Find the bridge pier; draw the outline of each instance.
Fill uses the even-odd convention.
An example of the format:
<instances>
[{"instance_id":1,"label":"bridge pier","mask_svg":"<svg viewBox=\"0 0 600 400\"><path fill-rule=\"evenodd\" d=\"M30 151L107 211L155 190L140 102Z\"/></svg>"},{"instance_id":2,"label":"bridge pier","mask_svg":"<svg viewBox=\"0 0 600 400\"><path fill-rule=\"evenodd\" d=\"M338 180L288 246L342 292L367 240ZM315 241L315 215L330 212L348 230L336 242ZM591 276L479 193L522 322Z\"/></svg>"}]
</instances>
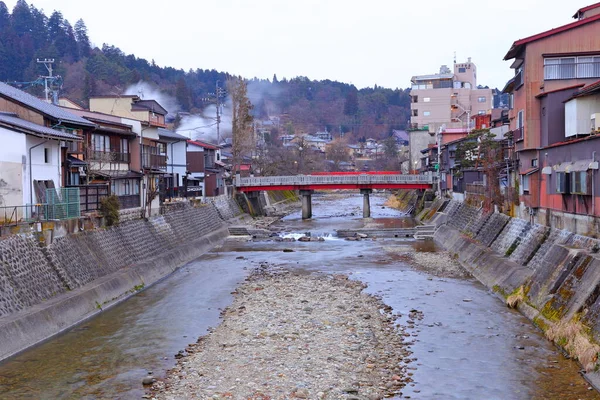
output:
<instances>
[{"instance_id":1,"label":"bridge pier","mask_svg":"<svg viewBox=\"0 0 600 400\"><path fill-rule=\"evenodd\" d=\"M370 218L370 200L369 196L372 192L372 189L360 189L360 192L363 196L363 218Z\"/></svg>"},{"instance_id":2,"label":"bridge pier","mask_svg":"<svg viewBox=\"0 0 600 400\"><path fill-rule=\"evenodd\" d=\"M312 210L311 197L314 192L314 190L300 190L299 193L301 195L302 199L302 219L308 219L312 218Z\"/></svg>"}]
</instances>

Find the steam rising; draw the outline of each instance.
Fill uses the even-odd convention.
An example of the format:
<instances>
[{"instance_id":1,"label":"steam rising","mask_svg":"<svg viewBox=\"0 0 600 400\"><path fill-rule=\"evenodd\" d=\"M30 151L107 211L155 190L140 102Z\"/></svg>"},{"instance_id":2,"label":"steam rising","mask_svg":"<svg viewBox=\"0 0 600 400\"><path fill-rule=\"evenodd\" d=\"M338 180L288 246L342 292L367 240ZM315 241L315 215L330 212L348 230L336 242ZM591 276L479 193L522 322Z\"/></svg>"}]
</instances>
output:
<instances>
[{"instance_id":1,"label":"steam rising","mask_svg":"<svg viewBox=\"0 0 600 400\"><path fill-rule=\"evenodd\" d=\"M167 110L170 116L174 116L181 108L176 99L160 91L158 87L143 81L139 81L139 82L127 88L124 94L129 95L136 95L145 100L156 100L161 106Z\"/></svg>"},{"instance_id":2,"label":"steam rising","mask_svg":"<svg viewBox=\"0 0 600 400\"><path fill-rule=\"evenodd\" d=\"M210 105L203 110L201 115L192 115L183 117L179 126L176 132L193 140L199 140L206 142L217 144L216 108L216 105ZM231 137L231 133L232 119L230 103L228 102L221 108L220 141L221 143L225 137Z\"/></svg>"},{"instance_id":3,"label":"steam rising","mask_svg":"<svg viewBox=\"0 0 600 400\"><path fill-rule=\"evenodd\" d=\"M206 107L200 114L183 116L176 132L193 140L199 140L217 144L216 105L212 104ZM126 88L125 94L136 95L145 100L155 100L168 111L170 117L174 117L181 109L175 98L163 93L157 86L143 81L139 82ZM274 102L267 100L277 98L282 91L278 86L267 81L248 80L247 90L250 101L256 107L265 100L266 111L270 116L278 115L280 111L274 107ZM221 119L219 136L220 142L231 137L232 127L231 102L228 98L223 101L220 111Z\"/></svg>"}]
</instances>

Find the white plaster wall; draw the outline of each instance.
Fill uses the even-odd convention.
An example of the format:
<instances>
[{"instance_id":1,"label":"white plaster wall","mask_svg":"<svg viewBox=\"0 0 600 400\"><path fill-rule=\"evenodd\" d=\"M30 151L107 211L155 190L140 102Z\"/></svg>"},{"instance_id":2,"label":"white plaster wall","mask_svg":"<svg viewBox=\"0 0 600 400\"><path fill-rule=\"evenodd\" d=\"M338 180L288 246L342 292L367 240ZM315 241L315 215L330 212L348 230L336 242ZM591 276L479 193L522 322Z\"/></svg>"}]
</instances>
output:
<instances>
[{"instance_id":1,"label":"white plaster wall","mask_svg":"<svg viewBox=\"0 0 600 400\"><path fill-rule=\"evenodd\" d=\"M61 165L60 152L60 142L55 140L46 140L28 135L26 137L26 150L24 154L29 158L29 149L31 149L31 174L27 173L26 180L24 187L24 200L27 204L31 203L32 197L34 203L38 201L36 198L35 191L31 197L31 184L32 180L53 180L56 188L61 187L62 181L60 166ZM50 158L47 164L44 159L44 148L50 149ZM25 168L29 172L29 159ZM32 146L40 145L32 149Z\"/></svg>"},{"instance_id":2,"label":"white plaster wall","mask_svg":"<svg viewBox=\"0 0 600 400\"><path fill-rule=\"evenodd\" d=\"M186 154L187 150L186 141L181 141L183 142L169 143L167 146L167 154L168 158L167 167L167 172L179 174L179 179L177 183L178 186L183 186L183 179L185 176L187 169L187 159Z\"/></svg>"},{"instance_id":3,"label":"white plaster wall","mask_svg":"<svg viewBox=\"0 0 600 400\"><path fill-rule=\"evenodd\" d=\"M25 200L25 195L24 191L26 171L25 168L25 155L26 135L3 128L0 128L0 137L2 145L0 148L0 207L9 206L16 206L23 205Z\"/></svg>"}]
</instances>

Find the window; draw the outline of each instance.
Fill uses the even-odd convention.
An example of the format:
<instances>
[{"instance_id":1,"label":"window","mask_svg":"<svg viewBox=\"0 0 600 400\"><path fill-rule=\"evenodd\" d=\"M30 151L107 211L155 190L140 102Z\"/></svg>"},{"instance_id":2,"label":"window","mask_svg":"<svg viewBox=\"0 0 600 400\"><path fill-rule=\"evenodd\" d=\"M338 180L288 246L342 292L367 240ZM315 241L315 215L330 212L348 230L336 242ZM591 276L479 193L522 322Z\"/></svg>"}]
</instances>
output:
<instances>
[{"instance_id":1,"label":"window","mask_svg":"<svg viewBox=\"0 0 600 400\"><path fill-rule=\"evenodd\" d=\"M45 147L44 150L44 163L49 164L51 161L51 149Z\"/></svg>"},{"instance_id":2,"label":"window","mask_svg":"<svg viewBox=\"0 0 600 400\"><path fill-rule=\"evenodd\" d=\"M164 143L158 142L157 144L158 154L161 155L166 155L166 144Z\"/></svg>"},{"instance_id":3,"label":"window","mask_svg":"<svg viewBox=\"0 0 600 400\"><path fill-rule=\"evenodd\" d=\"M416 117L418 116L418 111L417 109L413 109L412 115Z\"/></svg>"},{"instance_id":4,"label":"window","mask_svg":"<svg viewBox=\"0 0 600 400\"><path fill-rule=\"evenodd\" d=\"M458 68L459 72L460 73L466 73L466 68L462 67L460 67Z\"/></svg>"},{"instance_id":5,"label":"window","mask_svg":"<svg viewBox=\"0 0 600 400\"><path fill-rule=\"evenodd\" d=\"M529 194L530 186L530 176L528 175L522 175L521 178L522 195L523 194Z\"/></svg>"},{"instance_id":6,"label":"window","mask_svg":"<svg viewBox=\"0 0 600 400\"><path fill-rule=\"evenodd\" d=\"M414 103L418 103L418 96L412 96L412 102Z\"/></svg>"},{"instance_id":7,"label":"window","mask_svg":"<svg viewBox=\"0 0 600 400\"><path fill-rule=\"evenodd\" d=\"M596 56L562 57L544 58L544 79L547 80L570 79L581 78L596 78L600 77L600 55Z\"/></svg>"},{"instance_id":8,"label":"window","mask_svg":"<svg viewBox=\"0 0 600 400\"><path fill-rule=\"evenodd\" d=\"M120 141L120 152L125 154L129 153L129 143L128 139L124 138L123 137Z\"/></svg>"},{"instance_id":9,"label":"window","mask_svg":"<svg viewBox=\"0 0 600 400\"><path fill-rule=\"evenodd\" d=\"M559 193L565 194L569 193L569 189L568 180L569 175L567 173L563 172L557 172L556 175L556 192Z\"/></svg>"},{"instance_id":10,"label":"window","mask_svg":"<svg viewBox=\"0 0 600 400\"><path fill-rule=\"evenodd\" d=\"M432 99L428 97L424 97L426 98L423 98L423 102L430 102L431 100Z\"/></svg>"},{"instance_id":11,"label":"window","mask_svg":"<svg viewBox=\"0 0 600 400\"><path fill-rule=\"evenodd\" d=\"M509 109L513 109L514 107L514 95L512 92L509 96Z\"/></svg>"},{"instance_id":12,"label":"window","mask_svg":"<svg viewBox=\"0 0 600 400\"><path fill-rule=\"evenodd\" d=\"M536 158L534 159L532 159L531 162L531 167L538 167L538 159Z\"/></svg>"},{"instance_id":13,"label":"window","mask_svg":"<svg viewBox=\"0 0 600 400\"><path fill-rule=\"evenodd\" d=\"M114 194L118 196L139 195L140 191L140 181L136 179L120 179L118 180L113 180L111 183L111 190L112 194Z\"/></svg>"},{"instance_id":14,"label":"window","mask_svg":"<svg viewBox=\"0 0 600 400\"><path fill-rule=\"evenodd\" d=\"M571 193L576 194L587 195L588 191L587 182L588 182L587 175L587 171L576 171L570 173L571 177Z\"/></svg>"},{"instance_id":15,"label":"window","mask_svg":"<svg viewBox=\"0 0 600 400\"><path fill-rule=\"evenodd\" d=\"M481 96L480 98L479 96L477 101L480 103L485 103L487 99L485 98L487 97Z\"/></svg>"},{"instance_id":16,"label":"window","mask_svg":"<svg viewBox=\"0 0 600 400\"><path fill-rule=\"evenodd\" d=\"M430 116L430 111L424 111L423 114L423 116Z\"/></svg>"},{"instance_id":17,"label":"window","mask_svg":"<svg viewBox=\"0 0 600 400\"><path fill-rule=\"evenodd\" d=\"M105 135L96 134L92 134L92 141L91 145L93 150L97 152L110 152L110 137Z\"/></svg>"},{"instance_id":18,"label":"window","mask_svg":"<svg viewBox=\"0 0 600 400\"><path fill-rule=\"evenodd\" d=\"M524 110L520 110L518 113L517 118L517 128L522 128L524 123Z\"/></svg>"}]
</instances>

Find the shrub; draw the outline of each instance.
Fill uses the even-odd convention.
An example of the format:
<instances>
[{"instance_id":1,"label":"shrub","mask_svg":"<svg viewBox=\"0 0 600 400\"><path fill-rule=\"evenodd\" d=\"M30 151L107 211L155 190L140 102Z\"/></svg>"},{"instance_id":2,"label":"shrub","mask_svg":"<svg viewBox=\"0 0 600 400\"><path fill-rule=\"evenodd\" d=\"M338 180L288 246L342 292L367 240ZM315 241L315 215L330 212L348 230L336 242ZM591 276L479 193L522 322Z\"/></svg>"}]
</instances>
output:
<instances>
[{"instance_id":1,"label":"shrub","mask_svg":"<svg viewBox=\"0 0 600 400\"><path fill-rule=\"evenodd\" d=\"M111 195L106 197L105 197L100 200L100 211L105 219L106 226L110 226L117 225L119 222L120 213L119 215L120 206L117 195Z\"/></svg>"}]
</instances>

